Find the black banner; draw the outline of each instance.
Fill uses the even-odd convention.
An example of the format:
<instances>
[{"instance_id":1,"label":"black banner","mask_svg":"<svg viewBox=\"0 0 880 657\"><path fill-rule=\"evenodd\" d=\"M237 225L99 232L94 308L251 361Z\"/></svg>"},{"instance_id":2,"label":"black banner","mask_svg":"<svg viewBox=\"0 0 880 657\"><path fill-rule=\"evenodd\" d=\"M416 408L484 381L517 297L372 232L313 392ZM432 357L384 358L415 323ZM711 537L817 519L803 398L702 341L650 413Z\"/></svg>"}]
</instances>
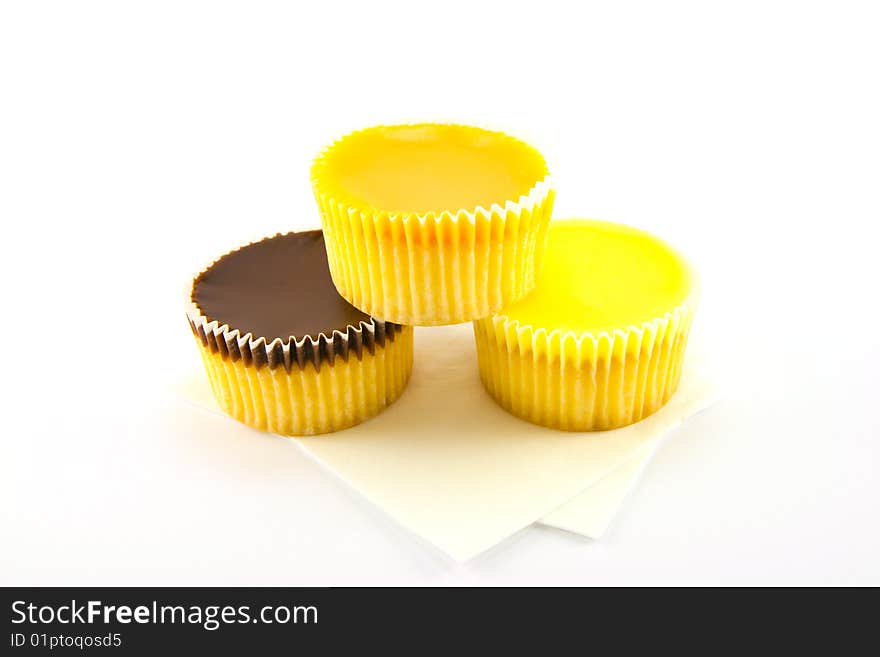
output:
<instances>
[{"instance_id":1,"label":"black banner","mask_svg":"<svg viewBox=\"0 0 880 657\"><path fill-rule=\"evenodd\" d=\"M469 589L319 589L297 588L2 588L5 625L1 654L152 654L184 651L255 654L270 650L315 650L307 654L333 654L335 648L349 648L361 641L365 650L404 644L414 633L429 644L457 645L463 638L481 634L504 640L530 630L574 629L581 627L591 607L600 605L587 603L585 592ZM423 645L410 645L413 652L421 652Z\"/></svg>"},{"instance_id":2,"label":"black banner","mask_svg":"<svg viewBox=\"0 0 880 657\"><path fill-rule=\"evenodd\" d=\"M817 602L815 594L758 591L667 591L584 589L458 589L154 588L1 588L5 634L0 639L0 655L70 654L180 654L191 650L193 655L291 653L322 655L352 651L416 654L444 649L471 654L476 637L496 648L504 646L574 649L585 652L603 645L616 653L644 650L646 641L667 647L688 645L697 636L716 636L727 648L756 646L754 636L767 648L772 637L785 637L780 647L791 647L793 638L808 636L812 646L840 647L857 642L854 630L873 628L874 605L848 610L846 635L832 632L833 606Z\"/></svg>"}]
</instances>

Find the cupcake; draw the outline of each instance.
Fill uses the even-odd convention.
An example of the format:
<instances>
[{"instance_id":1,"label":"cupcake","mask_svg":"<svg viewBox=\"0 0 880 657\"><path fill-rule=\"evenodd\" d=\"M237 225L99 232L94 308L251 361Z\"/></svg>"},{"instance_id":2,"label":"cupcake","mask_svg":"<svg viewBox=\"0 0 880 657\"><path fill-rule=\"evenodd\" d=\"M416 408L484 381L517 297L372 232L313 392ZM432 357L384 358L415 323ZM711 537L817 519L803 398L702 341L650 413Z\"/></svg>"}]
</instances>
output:
<instances>
[{"instance_id":1,"label":"cupcake","mask_svg":"<svg viewBox=\"0 0 880 657\"><path fill-rule=\"evenodd\" d=\"M340 294L358 308L383 320L414 325L438 325L464 322L487 316L520 298L532 288L540 265L554 198L544 157L532 147L503 133L463 125L421 124L373 127L346 135L322 152L312 166L312 184L321 213L332 278Z\"/></svg>"},{"instance_id":2,"label":"cupcake","mask_svg":"<svg viewBox=\"0 0 880 657\"><path fill-rule=\"evenodd\" d=\"M613 429L636 422L658 410L676 391L695 306L695 278L688 264L666 244L645 232L617 224L588 220L563 220L550 225L543 270L533 291L494 316L473 322L482 385L503 408L527 421L563 430L582 431Z\"/></svg>"},{"instance_id":3,"label":"cupcake","mask_svg":"<svg viewBox=\"0 0 880 657\"><path fill-rule=\"evenodd\" d=\"M340 297L330 279L323 237L320 230L276 235L224 255L195 277L191 285L186 312L217 401L225 412L251 427L286 435L305 435L329 432L352 426L375 415L401 395L411 374L413 350L413 328L377 320L357 309Z\"/></svg>"}]
</instances>

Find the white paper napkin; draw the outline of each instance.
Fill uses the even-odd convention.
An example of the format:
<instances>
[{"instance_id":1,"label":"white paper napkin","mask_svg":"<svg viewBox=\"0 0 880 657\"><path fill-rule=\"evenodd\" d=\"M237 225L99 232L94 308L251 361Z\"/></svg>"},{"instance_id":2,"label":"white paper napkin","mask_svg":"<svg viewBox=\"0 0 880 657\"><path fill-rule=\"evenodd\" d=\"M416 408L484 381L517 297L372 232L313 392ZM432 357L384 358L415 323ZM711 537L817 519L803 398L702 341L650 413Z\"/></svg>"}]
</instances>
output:
<instances>
[{"instance_id":1,"label":"white paper napkin","mask_svg":"<svg viewBox=\"0 0 880 657\"><path fill-rule=\"evenodd\" d=\"M700 366L703 359L691 347L678 391L664 408L638 424L612 431L595 433L568 433L535 426L511 416L495 404L480 385L471 325L416 329L415 364L411 382L401 398L381 415L353 428L332 434L292 440L402 525L459 561L468 560L536 521L595 537L603 532L662 437L683 420L706 406L715 396L709 380ZM184 397L204 407L217 410L203 373L193 373L192 381L179 386Z\"/></svg>"},{"instance_id":2,"label":"white paper napkin","mask_svg":"<svg viewBox=\"0 0 880 657\"><path fill-rule=\"evenodd\" d=\"M576 496L540 519L540 524L572 532L593 539L598 539L605 533L628 496L635 488L641 476L652 460L661 438L648 443L637 449L634 456Z\"/></svg>"}]
</instances>

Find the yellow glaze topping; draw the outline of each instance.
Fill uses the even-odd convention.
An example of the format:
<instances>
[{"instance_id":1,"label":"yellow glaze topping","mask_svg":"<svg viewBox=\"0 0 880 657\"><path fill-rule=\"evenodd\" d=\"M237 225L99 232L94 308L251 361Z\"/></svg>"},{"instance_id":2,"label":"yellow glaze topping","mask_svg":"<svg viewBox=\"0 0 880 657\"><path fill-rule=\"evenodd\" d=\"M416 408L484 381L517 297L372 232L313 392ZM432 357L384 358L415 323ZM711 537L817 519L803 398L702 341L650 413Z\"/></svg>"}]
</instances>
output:
<instances>
[{"instance_id":1,"label":"yellow glaze topping","mask_svg":"<svg viewBox=\"0 0 880 657\"><path fill-rule=\"evenodd\" d=\"M627 226L594 220L571 219L551 222L543 267L534 290L502 311L507 318L532 327L584 333L636 326L662 316L686 300L691 293L693 282L690 268L669 246L647 233Z\"/></svg>"},{"instance_id":2,"label":"yellow glaze topping","mask_svg":"<svg viewBox=\"0 0 880 657\"><path fill-rule=\"evenodd\" d=\"M542 156L532 147L503 133L467 126L439 124L418 124L369 128L349 135L338 142L316 162L312 177L319 177L332 194L355 204L391 213L412 213L421 214L474 209L478 207L490 208L493 203L503 207L506 201L517 201L548 175L547 166Z\"/></svg>"}]
</instances>

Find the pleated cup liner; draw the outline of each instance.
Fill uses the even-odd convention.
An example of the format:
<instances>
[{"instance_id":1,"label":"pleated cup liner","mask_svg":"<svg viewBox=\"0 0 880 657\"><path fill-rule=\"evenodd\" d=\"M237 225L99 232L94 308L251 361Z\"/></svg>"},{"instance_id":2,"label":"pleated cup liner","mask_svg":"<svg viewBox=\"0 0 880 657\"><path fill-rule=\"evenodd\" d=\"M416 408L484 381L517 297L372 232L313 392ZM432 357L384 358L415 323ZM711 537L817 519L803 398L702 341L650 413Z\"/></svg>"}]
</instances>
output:
<instances>
[{"instance_id":1,"label":"pleated cup liner","mask_svg":"<svg viewBox=\"0 0 880 657\"><path fill-rule=\"evenodd\" d=\"M662 316L635 326L599 332L579 332L534 328L500 314L473 322L481 380L486 390L505 410L527 421L552 428L570 431L594 431L615 429L634 423L654 413L665 404L678 388L684 355L696 305L696 293Z\"/></svg>"},{"instance_id":2,"label":"pleated cup liner","mask_svg":"<svg viewBox=\"0 0 880 657\"><path fill-rule=\"evenodd\" d=\"M188 322L198 345L215 398L222 409L237 420L255 428L285 435L309 435L336 431L359 423L377 414L401 395L411 375L413 356L413 328L373 319L327 335L266 339L209 319L192 299L195 281L216 262L218 258L202 268L191 280L186 290L185 307Z\"/></svg>"},{"instance_id":3,"label":"pleated cup liner","mask_svg":"<svg viewBox=\"0 0 880 657\"><path fill-rule=\"evenodd\" d=\"M347 197L327 172L327 158L349 138L363 131L354 131L332 143L316 159L312 168L312 185L320 211L332 278L340 294L356 307L369 315L402 324L427 326L460 323L486 317L521 298L533 288L540 270L555 194L548 172L518 199L485 207L451 209L443 212L390 212L374 208ZM510 140L520 141L496 131Z\"/></svg>"}]
</instances>

